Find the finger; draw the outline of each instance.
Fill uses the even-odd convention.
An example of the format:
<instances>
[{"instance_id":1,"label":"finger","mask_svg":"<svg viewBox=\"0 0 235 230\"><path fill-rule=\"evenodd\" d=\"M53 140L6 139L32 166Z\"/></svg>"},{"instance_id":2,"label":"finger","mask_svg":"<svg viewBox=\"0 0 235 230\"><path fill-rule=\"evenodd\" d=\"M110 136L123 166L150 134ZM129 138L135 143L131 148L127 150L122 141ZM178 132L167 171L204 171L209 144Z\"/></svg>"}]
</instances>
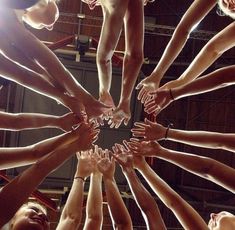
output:
<instances>
[{"instance_id":1,"label":"finger","mask_svg":"<svg viewBox=\"0 0 235 230\"><path fill-rule=\"evenodd\" d=\"M140 128L143 129L146 127L146 124L142 122L135 122L134 125L135 126Z\"/></svg>"},{"instance_id":2,"label":"finger","mask_svg":"<svg viewBox=\"0 0 235 230\"><path fill-rule=\"evenodd\" d=\"M114 127L117 129L118 128L119 128L123 120L123 119L116 121L116 123Z\"/></svg>"},{"instance_id":3,"label":"finger","mask_svg":"<svg viewBox=\"0 0 235 230\"><path fill-rule=\"evenodd\" d=\"M144 103L144 107L147 107L153 105L151 104L156 104L156 100L153 98L149 100Z\"/></svg>"},{"instance_id":4,"label":"finger","mask_svg":"<svg viewBox=\"0 0 235 230\"><path fill-rule=\"evenodd\" d=\"M139 143L141 141L137 138L130 138L131 143L132 142L136 142Z\"/></svg>"},{"instance_id":5,"label":"finger","mask_svg":"<svg viewBox=\"0 0 235 230\"><path fill-rule=\"evenodd\" d=\"M129 151L129 146L127 141L125 140L123 140L123 144L127 151L128 149Z\"/></svg>"},{"instance_id":6,"label":"finger","mask_svg":"<svg viewBox=\"0 0 235 230\"><path fill-rule=\"evenodd\" d=\"M145 102L147 97L148 97L148 92L146 90L145 93L143 95L141 99L141 103L144 103Z\"/></svg>"},{"instance_id":7,"label":"finger","mask_svg":"<svg viewBox=\"0 0 235 230\"><path fill-rule=\"evenodd\" d=\"M158 105L154 105L156 106L153 106L145 110L148 114L154 113L157 114L161 111L161 109Z\"/></svg>"},{"instance_id":8,"label":"finger","mask_svg":"<svg viewBox=\"0 0 235 230\"><path fill-rule=\"evenodd\" d=\"M127 126L130 119L130 117L124 119L124 124Z\"/></svg>"},{"instance_id":9,"label":"finger","mask_svg":"<svg viewBox=\"0 0 235 230\"><path fill-rule=\"evenodd\" d=\"M137 90L141 88L143 86L142 81L139 83L138 84L136 87Z\"/></svg>"},{"instance_id":10,"label":"finger","mask_svg":"<svg viewBox=\"0 0 235 230\"><path fill-rule=\"evenodd\" d=\"M140 100L141 100L143 96L146 92L145 88L143 87L142 87L138 95L137 99Z\"/></svg>"},{"instance_id":11,"label":"finger","mask_svg":"<svg viewBox=\"0 0 235 230\"><path fill-rule=\"evenodd\" d=\"M145 136L145 132L139 132L135 131L137 132L132 132L132 136L137 137L141 137Z\"/></svg>"}]
</instances>

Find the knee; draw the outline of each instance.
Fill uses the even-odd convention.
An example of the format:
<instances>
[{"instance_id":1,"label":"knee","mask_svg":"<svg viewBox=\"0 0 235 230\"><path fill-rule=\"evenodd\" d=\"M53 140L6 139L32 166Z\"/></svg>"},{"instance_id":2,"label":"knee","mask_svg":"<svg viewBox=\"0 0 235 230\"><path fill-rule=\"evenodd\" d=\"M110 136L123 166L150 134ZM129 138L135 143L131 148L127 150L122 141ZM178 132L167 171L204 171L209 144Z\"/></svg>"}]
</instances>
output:
<instances>
[{"instance_id":1,"label":"knee","mask_svg":"<svg viewBox=\"0 0 235 230\"><path fill-rule=\"evenodd\" d=\"M98 65L104 66L108 65L111 61L111 55L109 55L105 52L98 52L97 54L96 61Z\"/></svg>"},{"instance_id":2,"label":"knee","mask_svg":"<svg viewBox=\"0 0 235 230\"><path fill-rule=\"evenodd\" d=\"M133 51L129 53L126 54L125 57L128 62L132 62L133 64L138 65L138 66L143 64L144 58L143 51L140 51L137 50Z\"/></svg>"}]
</instances>

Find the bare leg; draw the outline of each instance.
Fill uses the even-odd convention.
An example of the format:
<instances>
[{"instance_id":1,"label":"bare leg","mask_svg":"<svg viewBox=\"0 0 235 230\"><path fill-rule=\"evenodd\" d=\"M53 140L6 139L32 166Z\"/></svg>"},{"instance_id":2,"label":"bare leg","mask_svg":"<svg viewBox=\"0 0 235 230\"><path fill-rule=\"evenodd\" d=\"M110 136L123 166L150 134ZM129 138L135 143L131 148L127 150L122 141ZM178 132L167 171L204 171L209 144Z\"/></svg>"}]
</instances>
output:
<instances>
[{"instance_id":1,"label":"bare leg","mask_svg":"<svg viewBox=\"0 0 235 230\"><path fill-rule=\"evenodd\" d=\"M123 20L127 7L129 1L123 0L118 0L112 1L106 0L102 0L101 2L103 13L103 18L104 16L103 23L101 32L100 41L98 46L97 57L97 62L99 82L99 91L100 101L108 105L114 107L114 103L112 98L110 94L110 90L112 78L112 64L111 59L119 39L123 24Z\"/></svg>"},{"instance_id":2,"label":"bare leg","mask_svg":"<svg viewBox=\"0 0 235 230\"><path fill-rule=\"evenodd\" d=\"M127 11L124 18L125 36L126 49L124 59L123 69L122 84L120 99L119 103L117 107L113 113L113 118L109 121L110 127L118 128L123 120L126 126L131 116L130 105L131 95L143 61L143 53L144 31L144 17L143 0L130 0L129 2Z\"/></svg>"},{"instance_id":3,"label":"bare leg","mask_svg":"<svg viewBox=\"0 0 235 230\"><path fill-rule=\"evenodd\" d=\"M78 102L77 105L78 109L81 106L89 107L86 114L90 117L96 117L101 115L109 109L109 108L100 102L99 102L88 92L79 84L71 74L63 65L59 60L54 53L43 44L32 34L23 27L20 23L16 21L15 23L11 23L8 27L4 29L4 33L9 37L10 42L14 43L14 46L26 57L33 60L37 63L49 73L58 84L63 86L66 90L67 93L73 97L75 97ZM52 94L52 92L48 92L48 94ZM18 36L14 36L15 33Z\"/></svg>"}]
</instances>

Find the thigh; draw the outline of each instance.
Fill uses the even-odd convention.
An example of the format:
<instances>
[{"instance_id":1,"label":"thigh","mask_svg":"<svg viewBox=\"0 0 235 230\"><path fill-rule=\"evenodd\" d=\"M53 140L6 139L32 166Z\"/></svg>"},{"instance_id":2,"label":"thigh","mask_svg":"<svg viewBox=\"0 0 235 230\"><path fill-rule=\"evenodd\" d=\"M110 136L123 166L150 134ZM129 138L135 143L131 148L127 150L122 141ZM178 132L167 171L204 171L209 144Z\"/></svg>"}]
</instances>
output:
<instances>
[{"instance_id":1,"label":"thigh","mask_svg":"<svg viewBox=\"0 0 235 230\"><path fill-rule=\"evenodd\" d=\"M124 19L125 36L126 48L126 52L143 52L144 34L144 9L143 0L130 0L128 6Z\"/></svg>"},{"instance_id":2,"label":"thigh","mask_svg":"<svg viewBox=\"0 0 235 230\"><path fill-rule=\"evenodd\" d=\"M99 45L98 49L98 53L100 54L107 55L112 55L113 52L116 47L117 44L121 33L123 24L123 20L127 10L129 0L101 0L101 4L103 13L103 23L101 32Z\"/></svg>"}]
</instances>

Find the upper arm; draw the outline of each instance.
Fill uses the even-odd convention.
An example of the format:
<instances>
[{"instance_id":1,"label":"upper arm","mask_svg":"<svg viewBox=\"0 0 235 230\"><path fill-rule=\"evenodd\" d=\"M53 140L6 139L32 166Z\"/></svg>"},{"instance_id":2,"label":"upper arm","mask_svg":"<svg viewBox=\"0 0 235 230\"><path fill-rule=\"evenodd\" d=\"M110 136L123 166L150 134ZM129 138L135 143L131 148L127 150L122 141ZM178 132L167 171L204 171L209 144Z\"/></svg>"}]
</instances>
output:
<instances>
[{"instance_id":1,"label":"upper arm","mask_svg":"<svg viewBox=\"0 0 235 230\"><path fill-rule=\"evenodd\" d=\"M195 25L201 21L216 4L217 2L217 0L206 0L208 1L200 0L195 0L183 16L180 22L177 27L181 32L184 31L190 33L190 32Z\"/></svg>"}]
</instances>

